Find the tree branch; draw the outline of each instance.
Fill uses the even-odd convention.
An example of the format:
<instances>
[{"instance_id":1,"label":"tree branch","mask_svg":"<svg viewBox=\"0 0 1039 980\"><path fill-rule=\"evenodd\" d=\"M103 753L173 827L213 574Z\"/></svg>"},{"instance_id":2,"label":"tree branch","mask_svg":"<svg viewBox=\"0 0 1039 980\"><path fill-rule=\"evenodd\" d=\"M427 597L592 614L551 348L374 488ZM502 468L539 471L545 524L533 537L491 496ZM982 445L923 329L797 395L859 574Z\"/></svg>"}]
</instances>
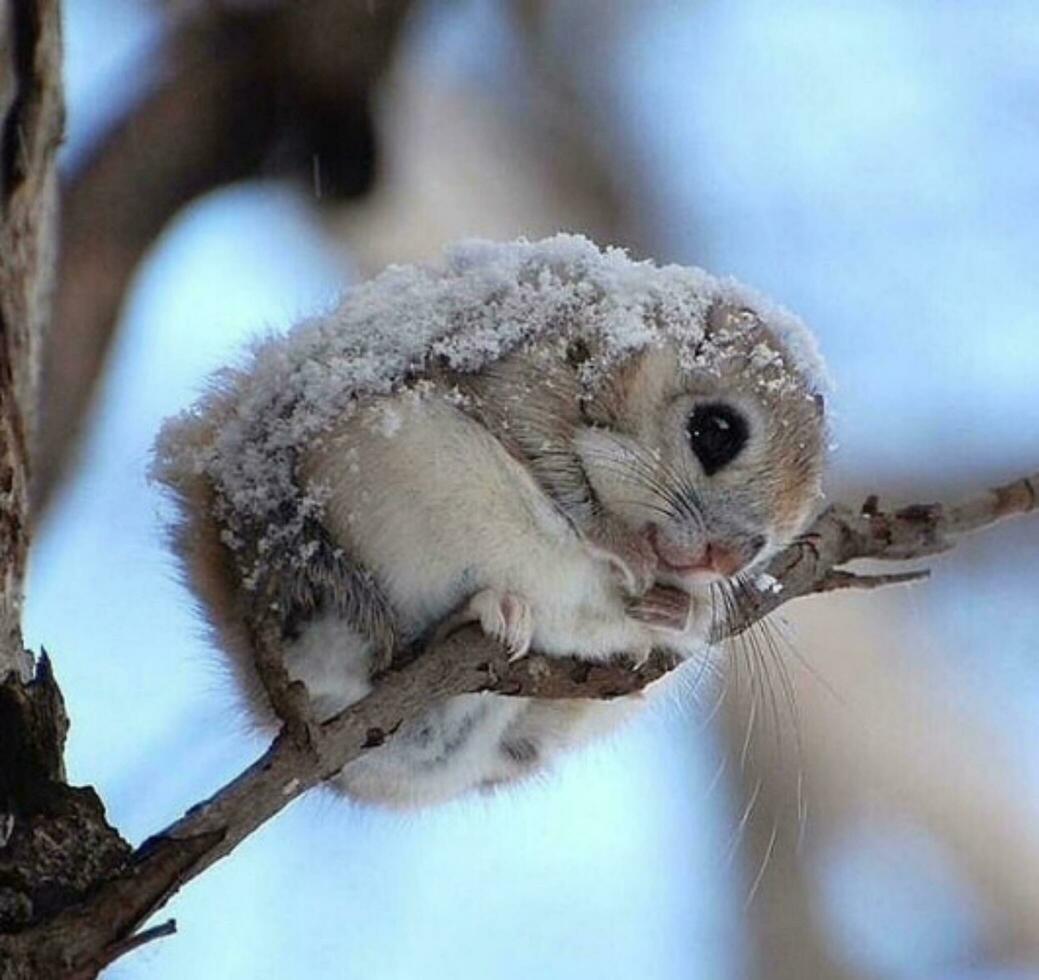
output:
<instances>
[{"instance_id":1,"label":"tree branch","mask_svg":"<svg viewBox=\"0 0 1039 980\"><path fill-rule=\"evenodd\" d=\"M836 570L854 560L908 561L930 557L952 549L960 536L992 525L1007 518L1032 512L1037 507L1038 472L954 504L913 504L888 513L880 510L877 496L870 496L858 511L842 505L831 505L795 543L773 559L765 571L765 587L748 590L747 601L742 603L741 620L726 624L731 633L739 633L792 598L842 588L853 588L913 581L924 576L918 572L902 573L870 583L870 577Z\"/></svg>"},{"instance_id":2,"label":"tree branch","mask_svg":"<svg viewBox=\"0 0 1039 980\"><path fill-rule=\"evenodd\" d=\"M32 659L23 648L20 621L23 582L30 531L28 496L30 450L35 432L39 349L49 316L56 197L55 156L63 125L60 62L60 18L57 0L0 0L0 369L0 978L18 980L35 976L24 958L8 956L7 932L31 927L59 908L80 901L92 885L125 866L131 850L105 822L103 807L93 790L70 787L64 781L63 747L68 721L45 654L33 674Z\"/></svg>"},{"instance_id":3,"label":"tree branch","mask_svg":"<svg viewBox=\"0 0 1039 980\"><path fill-rule=\"evenodd\" d=\"M180 820L140 845L123 871L102 885L89 900L19 937L24 954L52 964L60 953L68 964L93 963L124 947L139 926L179 889L232 850L251 833L299 796L328 778L369 749L384 743L404 721L435 701L467 693L486 692L523 697L608 699L636 693L678 666L676 657L657 651L638 668L623 659L603 664L534 654L512 663L503 648L469 625L420 652L404 651L367 697L322 725L312 720L302 686L277 669L265 673L274 701L287 716L285 727L262 757L215 795L191 808ZM735 635L791 599L836 588L916 580L920 572L865 578L837 568L857 559L911 560L948 550L959 535L1036 509L1035 476L994 489L957 505L915 505L892 512L881 511L873 497L857 512L837 504L827 509L800 540L773 559L738 620L728 624L727 635ZM274 632L256 638L263 658L274 661Z\"/></svg>"}]
</instances>

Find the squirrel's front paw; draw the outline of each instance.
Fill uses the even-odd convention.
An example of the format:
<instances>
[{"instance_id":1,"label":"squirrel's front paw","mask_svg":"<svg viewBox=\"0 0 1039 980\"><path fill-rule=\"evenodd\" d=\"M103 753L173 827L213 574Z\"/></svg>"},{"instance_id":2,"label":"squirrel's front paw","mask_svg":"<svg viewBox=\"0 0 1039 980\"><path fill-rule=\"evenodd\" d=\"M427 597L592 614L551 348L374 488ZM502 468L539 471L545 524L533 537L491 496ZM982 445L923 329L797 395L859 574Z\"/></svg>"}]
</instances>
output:
<instances>
[{"instance_id":1,"label":"squirrel's front paw","mask_svg":"<svg viewBox=\"0 0 1039 980\"><path fill-rule=\"evenodd\" d=\"M509 650L511 660L522 658L529 650L534 632L533 613L527 602L513 593L503 592L493 589L485 589L472 596L466 610L472 618L479 621L484 632L499 642Z\"/></svg>"},{"instance_id":2,"label":"squirrel's front paw","mask_svg":"<svg viewBox=\"0 0 1039 980\"><path fill-rule=\"evenodd\" d=\"M651 589L658 569L658 559L650 541L643 535L623 525L617 520L605 521L588 536L588 546L596 557L609 563L620 577L625 591L630 595L641 596Z\"/></svg>"},{"instance_id":3,"label":"squirrel's front paw","mask_svg":"<svg viewBox=\"0 0 1039 980\"><path fill-rule=\"evenodd\" d=\"M627 606L627 616L655 629L668 632L683 633L688 629L693 608L693 599L689 593L671 587L658 585L651 588Z\"/></svg>"}]
</instances>

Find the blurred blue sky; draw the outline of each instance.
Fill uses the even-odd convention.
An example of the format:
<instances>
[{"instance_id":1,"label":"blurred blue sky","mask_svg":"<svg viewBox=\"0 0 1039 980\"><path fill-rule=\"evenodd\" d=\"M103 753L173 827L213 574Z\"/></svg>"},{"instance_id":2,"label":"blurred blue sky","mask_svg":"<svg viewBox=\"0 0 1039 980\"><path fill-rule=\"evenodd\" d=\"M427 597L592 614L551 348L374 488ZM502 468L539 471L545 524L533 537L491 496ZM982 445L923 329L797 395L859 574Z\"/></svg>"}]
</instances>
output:
<instances>
[{"instance_id":1,"label":"blurred blue sky","mask_svg":"<svg viewBox=\"0 0 1039 980\"><path fill-rule=\"evenodd\" d=\"M834 486L877 485L936 492L1020 474L1039 462L1039 276L1039 9L1033 0L985 4L707 0L648 4L601 84L644 159L650 218L673 257L745 279L797 311L817 329L836 380ZM147 947L110 973L135 978L457 977L739 977L741 889L722 855L734 817L724 790L711 786L717 764L711 731L674 709L657 713L612 742L566 762L544 785L409 817L365 812L315 798L296 805L170 904L182 935ZM161 419L191 401L206 373L226 362L246 339L333 301L349 275L327 249L304 201L288 188L258 183L213 194L182 215L137 277L83 468L34 550L29 596L27 641L52 651L73 721L69 750L70 777L97 785L123 833L139 840L236 772L260 750L228 710L221 679L161 540L163 504L145 478L149 447ZM906 604L906 616L924 619L952 682L972 691L1017 743L1023 780L1039 806L1039 681L1034 566L1039 539L1034 526L979 538L964 558L977 576L938 578ZM834 862L828 885L836 935L853 935L872 976L945 976L971 935L969 903L926 849L886 841L886 859L870 841ZM137 0L66 0L71 158L134 88L140 48L155 42L155 9ZM426 56L440 43L453 45L442 71L472 71L495 6L487 0L442 8L451 25L424 40ZM921 895L899 893L883 865L894 853L916 854ZM877 908L901 894L897 922L871 941L858 905ZM949 899L922 919L912 915L939 890Z\"/></svg>"}]
</instances>

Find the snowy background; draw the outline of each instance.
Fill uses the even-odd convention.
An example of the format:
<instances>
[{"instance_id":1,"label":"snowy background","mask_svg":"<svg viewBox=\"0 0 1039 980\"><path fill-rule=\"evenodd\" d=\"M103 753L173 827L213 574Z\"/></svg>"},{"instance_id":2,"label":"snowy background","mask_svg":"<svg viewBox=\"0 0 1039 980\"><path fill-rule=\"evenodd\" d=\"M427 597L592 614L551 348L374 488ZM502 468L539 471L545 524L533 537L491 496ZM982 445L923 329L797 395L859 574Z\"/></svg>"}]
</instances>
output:
<instances>
[{"instance_id":1,"label":"snowy background","mask_svg":"<svg viewBox=\"0 0 1039 980\"><path fill-rule=\"evenodd\" d=\"M837 384L831 486L837 494L889 487L908 498L979 487L1035 469L1039 456L1039 7L1031 0L982 4L707 0L648 4L600 84L618 124L637 134L647 213L665 259L696 263L751 283L800 313L817 330ZM314 798L295 805L170 903L181 932L125 959L110 975L125 978L457 978L558 977L737 978L743 973L745 879L728 847L741 805L718 774L718 736L693 707L650 716L610 743L567 761L543 784L418 815L385 815ZM35 543L26 639L51 651L73 721L68 757L71 780L96 784L123 834L138 841L236 773L263 748L244 734L161 538L163 503L145 478L150 444L162 418L193 400L202 379L262 329L282 327L338 295L352 274L295 188L256 182L215 193L188 209L162 239L136 278L83 466ZM922 671L940 671L941 698L979 715L1000 740L993 753L1023 814L1039 815L1039 530L1033 520L973 541L926 586L885 601L884 614L920 640L900 652ZM976 945L985 917L942 847L914 826L879 826L849 836L818 868L822 920L838 956L867 977L1039 977L1039 968L987 969ZM70 160L121 105L157 30L154 7L133 0L66 0ZM507 40L494 2L438 4L414 29L412 57L462 83L492 73Z\"/></svg>"}]
</instances>

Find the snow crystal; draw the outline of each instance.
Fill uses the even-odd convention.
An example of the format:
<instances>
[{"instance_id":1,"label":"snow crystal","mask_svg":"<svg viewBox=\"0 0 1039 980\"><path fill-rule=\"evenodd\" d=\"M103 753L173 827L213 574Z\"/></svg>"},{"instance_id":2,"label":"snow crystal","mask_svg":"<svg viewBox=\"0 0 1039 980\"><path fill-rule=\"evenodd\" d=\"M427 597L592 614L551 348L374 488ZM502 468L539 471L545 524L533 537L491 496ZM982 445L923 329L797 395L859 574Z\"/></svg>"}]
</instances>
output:
<instances>
[{"instance_id":1,"label":"snow crystal","mask_svg":"<svg viewBox=\"0 0 1039 980\"><path fill-rule=\"evenodd\" d=\"M778 593L782 591L783 585L780 581L770 574L762 572L755 579L755 587L762 593Z\"/></svg>"},{"instance_id":2,"label":"snow crystal","mask_svg":"<svg viewBox=\"0 0 1039 980\"><path fill-rule=\"evenodd\" d=\"M826 389L827 383L813 338L797 318L732 280L720 280L699 269L632 260L621 248L600 249L582 236L561 234L539 242L466 241L447 249L438 263L390 267L374 279L351 290L335 311L297 324L286 336L266 338L254 346L245 368L222 371L198 406L166 422L157 443L154 476L176 489L189 472L207 480L216 492L215 514L233 548L248 540L259 557L295 537L306 523L320 514L321 501L299 489L295 474L297 453L350 414L361 396L418 388L432 366L473 373L516 349L548 335L587 341L597 356L581 366L581 382L593 390L612 365L652 343L672 342L684 367L717 372L725 345L739 340L739 330L717 330L708 338L707 313L718 301L755 312L782 346L782 355L763 343L752 354L753 367L769 366L768 388ZM390 411L380 420L386 435L392 435L401 419Z\"/></svg>"},{"instance_id":3,"label":"snow crystal","mask_svg":"<svg viewBox=\"0 0 1039 980\"><path fill-rule=\"evenodd\" d=\"M781 355L767 344L763 342L759 342L751 352L750 357L750 363L752 368L759 371L767 367L778 364L782 359Z\"/></svg>"}]
</instances>

